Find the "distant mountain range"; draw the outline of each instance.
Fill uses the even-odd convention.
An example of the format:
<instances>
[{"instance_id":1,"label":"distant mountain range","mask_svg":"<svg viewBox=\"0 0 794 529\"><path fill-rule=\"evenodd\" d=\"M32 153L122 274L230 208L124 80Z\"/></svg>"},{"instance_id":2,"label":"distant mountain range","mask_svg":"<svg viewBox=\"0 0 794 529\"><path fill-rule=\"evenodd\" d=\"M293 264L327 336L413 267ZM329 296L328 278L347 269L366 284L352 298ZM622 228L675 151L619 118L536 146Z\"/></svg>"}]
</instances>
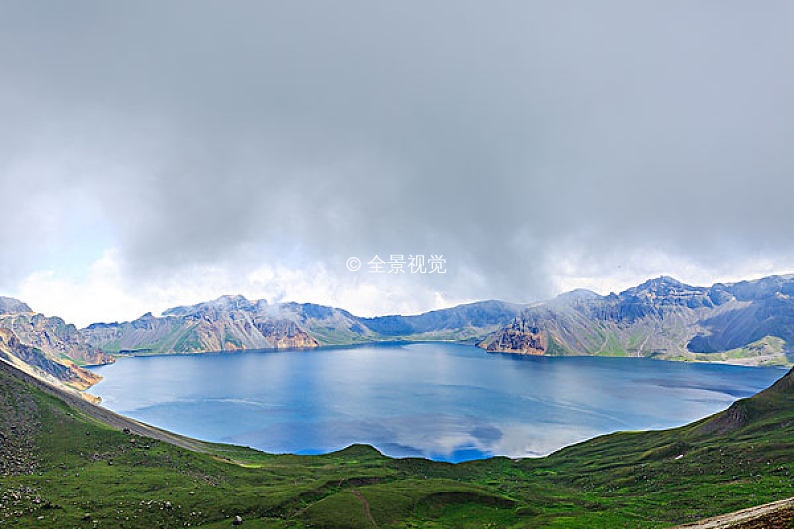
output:
<instances>
[{"instance_id":1,"label":"distant mountain range","mask_svg":"<svg viewBox=\"0 0 794 529\"><path fill-rule=\"evenodd\" d=\"M330 345L343 345L383 341L442 340L474 343L512 321L524 306L498 301L485 301L409 316L396 315L368 318L355 316L342 309L313 304L286 303L270 304L265 300L251 301L240 295L221 297L211 301L168 309L159 317L148 313L133 321L117 323L96 323L79 330L61 319L36 313L26 304L13 298L0 297L0 358L41 378L56 379L74 388L85 389L101 379L96 374L80 366L112 363L117 355L140 354L196 353L226 350L273 349L307 349Z\"/></svg>"},{"instance_id":2,"label":"distant mountain range","mask_svg":"<svg viewBox=\"0 0 794 529\"><path fill-rule=\"evenodd\" d=\"M537 355L581 355L634 356L686 361L710 361L754 365L790 365L794 355L794 275L702 287L689 286L669 277L656 278L617 294L602 296L588 290L576 290L542 303L522 305L498 301L484 301L408 316L360 317L338 308L313 304L287 303L270 304L265 300L251 301L242 296L224 296L211 301L168 309L160 317L148 313L132 322L94 323L81 330L57 317L43 316L17 299L0 297L0 358L39 376L58 380L80 390L98 381L97 375L81 366L113 362L117 355L142 354L195 353L225 350L309 348L386 341L442 340L477 344L488 352Z\"/></svg>"},{"instance_id":3,"label":"distant mountain range","mask_svg":"<svg viewBox=\"0 0 794 529\"><path fill-rule=\"evenodd\" d=\"M669 277L659 277L620 293L602 296L588 290L578 290L559 296L551 301L527 307L512 323L481 341L478 345L487 351L527 354L634 356L687 361L713 361L753 365L790 365L794 351L794 276L787 275L729 284L718 283L710 287L693 287Z\"/></svg>"},{"instance_id":4,"label":"distant mountain range","mask_svg":"<svg viewBox=\"0 0 794 529\"><path fill-rule=\"evenodd\" d=\"M311 348L327 345L342 345L389 340L427 340L476 341L512 321L524 306L498 301L484 301L411 316L398 315L368 318L355 316L345 310L321 305L292 303L269 304L264 300L250 301L242 296L223 296L215 300L194 305L177 307L164 311L160 318L149 313L134 321L121 323L96 323L80 331L88 343L107 352L118 353L157 353L255 349Z\"/></svg>"},{"instance_id":5,"label":"distant mountain range","mask_svg":"<svg viewBox=\"0 0 794 529\"><path fill-rule=\"evenodd\" d=\"M65 323L60 317L49 317L33 312L31 308L24 303L12 298L0 297L0 358L42 378L55 378L75 388L82 389L89 387L101 379L97 375L81 366L111 363L115 358L86 342L82 334L74 325Z\"/></svg>"}]
</instances>

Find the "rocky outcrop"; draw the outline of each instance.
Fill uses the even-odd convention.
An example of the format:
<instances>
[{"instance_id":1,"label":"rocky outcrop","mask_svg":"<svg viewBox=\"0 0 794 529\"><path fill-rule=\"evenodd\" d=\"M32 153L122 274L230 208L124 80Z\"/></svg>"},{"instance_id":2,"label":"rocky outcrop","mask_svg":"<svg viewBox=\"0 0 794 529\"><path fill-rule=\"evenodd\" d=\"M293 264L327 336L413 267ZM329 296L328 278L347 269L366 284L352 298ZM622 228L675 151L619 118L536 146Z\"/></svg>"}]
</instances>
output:
<instances>
[{"instance_id":1,"label":"rocky outcrop","mask_svg":"<svg viewBox=\"0 0 794 529\"><path fill-rule=\"evenodd\" d=\"M510 325L497 334L494 340L487 344L485 348L489 352L507 352L523 354L540 355L545 355L547 339L545 339L538 328L529 326L525 321L518 319Z\"/></svg>"},{"instance_id":2,"label":"rocky outcrop","mask_svg":"<svg viewBox=\"0 0 794 529\"><path fill-rule=\"evenodd\" d=\"M81 366L103 364L115 361L113 357L86 342L76 327L57 317L49 317L32 311L27 304L12 298L0 297L0 358L12 364L52 383L61 383L77 389L84 389L98 382L102 378Z\"/></svg>"},{"instance_id":3,"label":"rocky outcrop","mask_svg":"<svg viewBox=\"0 0 794 529\"><path fill-rule=\"evenodd\" d=\"M17 299L3 296L0 296L0 314L9 313L17 313L32 312L31 308L26 304Z\"/></svg>"},{"instance_id":4,"label":"rocky outcrop","mask_svg":"<svg viewBox=\"0 0 794 529\"><path fill-rule=\"evenodd\" d=\"M553 300L526 308L515 321L482 340L478 345L488 351L525 354L603 355L652 357L676 360L713 361L758 365L765 364L791 364L790 357L794 349L794 276L774 276L760 280L729 284L717 284L711 287L693 287L669 277L656 278L617 294L603 296L587 291L577 291L559 296Z\"/></svg>"},{"instance_id":5,"label":"rocky outcrop","mask_svg":"<svg viewBox=\"0 0 794 529\"><path fill-rule=\"evenodd\" d=\"M271 340L275 349L298 348L314 348L320 346L319 342L312 337L306 332L297 326L294 322L286 320L265 320L255 322L256 327L262 335Z\"/></svg>"},{"instance_id":6,"label":"rocky outcrop","mask_svg":"<svg viewBox=\"0 0 794 529\"><path fill-rule=\"evenodd\" d=\"M83 390L97 382L102 378L92 372L78 366L73 362L67 359L54 360L38 348L22 343L11 329L0 327L0 358L10 364L40 378L51 381L56 380L74 388Z\"/></svg>"},{"instance_id":7,"label":"rocky outcrop","mask_svg":"<svg viewBox=\"0 0 794 529\"><path fill-rule=\"evenodd\" d=\"M56 317L49 317L29 310L25 312L9 313L0 314L0 325L13 331L23 343L39 348L52 359L66 358L80 365L100 365L113 362L114 358L87 342L74 325L65 323L63 319Z\"/></svg>"}]
</instances>

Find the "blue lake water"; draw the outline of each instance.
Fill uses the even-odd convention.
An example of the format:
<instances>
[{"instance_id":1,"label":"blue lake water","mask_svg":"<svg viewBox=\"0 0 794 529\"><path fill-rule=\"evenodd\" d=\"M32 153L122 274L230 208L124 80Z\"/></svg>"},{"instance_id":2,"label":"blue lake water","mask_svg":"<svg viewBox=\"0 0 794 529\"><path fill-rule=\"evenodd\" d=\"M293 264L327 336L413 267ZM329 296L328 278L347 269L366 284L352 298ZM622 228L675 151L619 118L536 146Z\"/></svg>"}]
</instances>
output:
<instances>
[{"instance_id":1,"label":"blue lake water","mask_svg":"<svg viewBox=\"0 0 794 529\"><path fill-rule=\"evenodd\" d=\"M105 406L117 412L178 433L205 440L245 445L276 453L324 453L356 443L368 443L391 456L420 456L452 462L499 455L515 457L544 455L566 445L612 431L664 428L681 425L719 411L738 399L767 387L786 372L781 369L681 363L625 358L572 357L562 358L489 354L472 346L438 343L413 343L332 348L309 351L254 352L122 358L113 364L93 369L106 378L88 391L102 398Z\"/></svg>"}]
</instances>

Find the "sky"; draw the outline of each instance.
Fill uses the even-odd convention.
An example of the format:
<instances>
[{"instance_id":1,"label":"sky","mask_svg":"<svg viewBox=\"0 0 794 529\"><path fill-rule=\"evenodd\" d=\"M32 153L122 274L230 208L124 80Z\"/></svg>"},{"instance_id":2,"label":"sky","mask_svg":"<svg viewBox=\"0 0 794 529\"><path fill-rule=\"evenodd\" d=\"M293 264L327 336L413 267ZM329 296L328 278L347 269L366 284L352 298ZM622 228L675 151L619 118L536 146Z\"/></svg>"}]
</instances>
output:
<instances>
[{"instance_id":1,"label":"sky","mask_svg":"<svg viewBox=\"0 0 794 529\"><path fill-rule=\"evenodd\" d=\"M400 1L141 1L133 2L0 0L0 246L0 293L18 297L37 310L76 323L124 320L225 294L335 305L361 315L419 312L483 298L530 303L576 287L608 294L664 273L696 285L794 272L794 97L794 3L714 1ZM436 271L407 268L411 256L435 257ZM375 255L396 273L372 271ZM359 258L360 270L348 270L350 258Z\"/></svg>"}]
</instances>

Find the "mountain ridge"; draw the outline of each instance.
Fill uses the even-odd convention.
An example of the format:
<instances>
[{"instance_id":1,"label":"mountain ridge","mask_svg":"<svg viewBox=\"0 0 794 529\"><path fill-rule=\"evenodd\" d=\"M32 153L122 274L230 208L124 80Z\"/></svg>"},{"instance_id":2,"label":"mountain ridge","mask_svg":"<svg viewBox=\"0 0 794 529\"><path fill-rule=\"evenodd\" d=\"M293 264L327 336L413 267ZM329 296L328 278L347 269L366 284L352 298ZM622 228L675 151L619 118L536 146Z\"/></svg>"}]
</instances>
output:
<instances>
[{"instance_id":1,"label":"mountain ridge","mask_svg":"<svg viewBox=\"0 0 794 529\"><path fill-rule=\"evenodd\" d=\"M516 316L522 305L493 300L470 303L409 316L397 315L358 317L343 309L310 303L289 302L270 304L265 300L249 300L242 295L226 296L205 302L165 309L159 317L149 313L129 322L95 323L80 330L89 344L108 352L138 352L157 353L255 349L314 348L326 345L343 345L390 340L416 340L420 339L461 341L480 339Z\"/></svg>"},{"instance_id":2,"label":"mountain ridge","mask_svg":"<svg viewBox=\"0 0 794 529\"><path fill-rule=\"evenodd\" d=\"M488 352L537 355L586 355L635 356L673 360L721 362L749 365L791 365L794 354L794 275L781 275L731 283L716 283L710 287L692 286L666 275L650 279L617 293L602 295L584 288L567 292L547 301L521 305L497 300L479 301L413 315L357 316L344 309L311 303L284 302L271 304L266 299L250 300L241 295L225 295L212 300L165 309L159 317L150 312L128 322L94 323L79 329L60 318L44 316L15 298L0 297L0 327L11 331L19 342L40 351L32 371L43 371L75 387L90 385L91 376L74 377L75 367L113 362L117 355L140 354L198 353L225 350L276 349L311 349L323 346L360 344L384 341L451 341L476 344Z\"/></svg>"},{"instance_id":3,"label":"mountain ridge","mask_svg":"<svg viewBox=\"0 0 794 529\"><path fill-rule=\"evenodd\" d=\"M574 295L566 293L552 300L527 307L514 321L479 342L479 346L490 352L544 355L587 355L640 356L672 360L725 362L752 365L790 365L794 346L794 275L780 275L733 283L716 283L710 287L691 286L668 276L654 278L620 292L601 296L593 293Z\"/></svg>"}]
</instances>

